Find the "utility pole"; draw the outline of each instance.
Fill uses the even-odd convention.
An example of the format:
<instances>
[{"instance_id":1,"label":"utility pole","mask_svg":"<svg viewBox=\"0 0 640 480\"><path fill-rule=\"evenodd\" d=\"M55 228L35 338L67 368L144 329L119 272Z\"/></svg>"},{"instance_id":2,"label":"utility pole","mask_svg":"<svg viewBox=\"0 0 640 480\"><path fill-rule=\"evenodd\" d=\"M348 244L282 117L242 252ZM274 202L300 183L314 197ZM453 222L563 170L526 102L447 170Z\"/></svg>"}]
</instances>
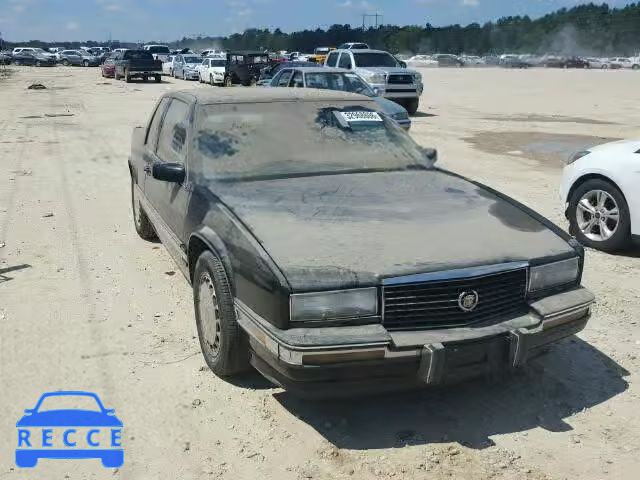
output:
<instances>
[{"instance_id":1,"label":"utility pole","mask_svg":"<svg viewBox=\"0 0 640 480\"><path fill-rule=\"evenodd\" d=\"M383 15L380 14L376 12L375 14L362 14L362 29L364 33L366 26L365 26L367 19L372 18L376 19L375 20L375 27L378 28L379 24L382 25L382 23ZM380 18L380 23L378 22L378 18Z\"/></svg>"}]
</instances>

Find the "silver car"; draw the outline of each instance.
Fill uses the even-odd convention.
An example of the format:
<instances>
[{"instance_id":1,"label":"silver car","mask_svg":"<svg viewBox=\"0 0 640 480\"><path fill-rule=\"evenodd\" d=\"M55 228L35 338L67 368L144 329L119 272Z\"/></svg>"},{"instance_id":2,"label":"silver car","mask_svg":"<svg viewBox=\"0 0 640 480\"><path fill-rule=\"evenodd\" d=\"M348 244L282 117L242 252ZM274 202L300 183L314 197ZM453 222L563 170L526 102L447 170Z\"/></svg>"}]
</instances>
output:
<instances>
[{"instance_id":1,"label":"silver car","mask_svg":"<svg viewBox=\"0 0 640 480\"><path fill-rule=\"evenodd\" d=\"M184 80L199 80L199 73L197 68L202 62L202 57L194 54L180 54L175 57L173 67L173 74L174 78L180 78Z\"/></svg>"},{"instance_id":2,"label":"silver car","mask_svg":"<svg viewBox=\"0 0 640 480\"><path fill-rule=\"evenodd\" d=\"M407 110L397 103L380 96L358 74L346 69L323 67L297 67L293 68L284 68L274 76L269 86L276 87L311 88L342 91L361 94L370 97L378 104L380 112L395 120L398 124L406 130L410 129L412 123Z\"/></svg>"}]
</instances>

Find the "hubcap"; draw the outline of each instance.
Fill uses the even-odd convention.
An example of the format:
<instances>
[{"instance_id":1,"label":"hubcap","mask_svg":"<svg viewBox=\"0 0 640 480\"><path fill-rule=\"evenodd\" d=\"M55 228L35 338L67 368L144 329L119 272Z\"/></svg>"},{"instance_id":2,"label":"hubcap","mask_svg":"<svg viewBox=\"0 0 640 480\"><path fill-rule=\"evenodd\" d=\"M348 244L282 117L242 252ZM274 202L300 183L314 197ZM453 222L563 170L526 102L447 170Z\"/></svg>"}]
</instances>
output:
<instances>
[{"instance_id":1,"label":"hubcap","mask_svg":"<svg viewBox=\"0 0 640 480\"><path fill-rule=\"evenodd\" d=\"M220 349L220 341L221 331L219 306L213 282L208 272L204 272L200 277L199 286L199 311L201 326L201 331L203 343L213 357L217 357Z\"/></svg>"},{"instance_id":2,"label":"hubcap","mask_svg":"<svg viewBox=\"0 0 640 480\"><path fill-rule=\"evenodd\" d=\"M620 217L619 208L614 198L608 192L601 190L595 190L585 193L578 203L576 211L576 218L578 227L585 237L596 242L602 242L611 238L616 232L619 226Z\"/></svg>"},{"instance_id":3,"label":"hubcap","mask_svg":"<svg viewBox=\"0 0 640 480\"><path fill-rule=\"evenodd\" d=\"M141 210L140 206L139 201L135 192L135 189L133 189L132 194L132 198L133 210L134 220L136 224L140 229L141 226Z\"/></svg>"}]
</instances>

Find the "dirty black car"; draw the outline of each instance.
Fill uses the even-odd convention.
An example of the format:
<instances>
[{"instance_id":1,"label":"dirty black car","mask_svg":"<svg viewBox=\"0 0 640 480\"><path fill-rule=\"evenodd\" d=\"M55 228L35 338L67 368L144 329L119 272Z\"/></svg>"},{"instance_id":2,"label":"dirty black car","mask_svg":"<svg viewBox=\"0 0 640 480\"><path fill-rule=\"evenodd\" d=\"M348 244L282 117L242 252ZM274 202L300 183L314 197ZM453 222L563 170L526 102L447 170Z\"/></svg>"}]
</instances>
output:
<instances>
[{"instance_id":1,"label":"dirty black car","mask_svg":"<svg viewBox=\"0 0 640 480\"><path fill-rule=\"evenodd\" d=\"M193 287L196 322L203 356L212 371L222 377L239 374L251 365L274 383L302 395L329 395L437 385L519 368L549 344L585 328L594 296L581 285L584 252L581 246L554 224L514 200L490 188L436 167L436 152L420 147L393 121L376 113L373 99L349 93L308 89L266 89L171 92L162 96L146 126L134 129L130 161L132 207L136 231L145 240L158 236ZM283 130L295 141L282 142Z\"/></svg>"},{"instance_id":2,"label":"dirty black car","mask_svg":"<svg viewBox=\"0 0 640 480\"><path fill-rule=\"evenodd\" d=\"M229 87L238 84L246 86L256 85L260 77L262 70L269 66L269 56L267 53L254 51L237 51L233 52L227 52L227 61L225 69L224 82L224 86Z\"/></svg>"}]
</instances>

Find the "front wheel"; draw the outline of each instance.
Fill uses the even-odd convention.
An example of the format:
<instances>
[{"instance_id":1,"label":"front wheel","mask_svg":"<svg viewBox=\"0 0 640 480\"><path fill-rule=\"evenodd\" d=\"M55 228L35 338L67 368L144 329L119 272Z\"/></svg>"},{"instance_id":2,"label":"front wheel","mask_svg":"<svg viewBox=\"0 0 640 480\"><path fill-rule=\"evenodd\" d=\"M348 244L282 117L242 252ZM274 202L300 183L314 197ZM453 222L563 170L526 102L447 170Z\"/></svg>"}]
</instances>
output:
<instances>
[{"instance_id":1,"label":"front wheel","mask_svg":"<svg viewBox=\"0 0 640 480\"><path fill-rule=\"evenodd\" d=\"M126 84L131 82L131 77L127 69L124 70L124 76Z\"/></svg>"},{"instance_id":2,"label":"front wheel","mask_svg":"<svg viewBox=\"0 0 640 480\"><path fill-rule=\"evenodd\" d=\"M591 179L576 188L569 200L569 218L571 231L582 245L609 252L617 251L623 249L630 242L630 218L629 209L624 196L614 184L602 179Z\"/></svg>"},{"instance_id":3,"label":"front wheel","mask_svg":"<svg viewBox=\"0 0 640 480\"><path fill-rule=\"evenodd\" d=\"M161 83L162 79L161 80L161 75L156 75L155 78L155 82L157 83Z\"/></svg>"},{"instance_id":4,"label":"front wheel","mask_svg":"<svg viewBox=\"0 0 640 480\"><path fill-rule=\"evenodd\" d=\"M83 60L83 66L85 67L89 67L89 62L85 60L84 62Z\"/></svg>"},{"instance_id":5,"label":"front wheel","mask_svg":"<svg viewBox=\"0 0 640 480\"><path fill-rule=\"evenodd\" d=\"M632 67L633 70L637 70L640 69L640 65L638 65L634 64Z\"/></svg>"},{"instance_id":6,"label":"front wheel","mask_svg":"<svg viewBox=\"0 0 640 480\"><path fill-rule=\"evenodd\" d=\"M419 101L418 97L413 99L405 100L404 105L409 114L413 116L417 113L419 106Z\"/></svg>"},{"instance_id":7,"label":"front wheel","mask_svg":"<svg viewBox=\"0 0 640 480\"><path fill-rule=\"evenodd\" d=\"M157 234L146 213L142 207L137 193L133 179L131 180L131 192L132 210L135 229L138 234L142 239L150 241L157 239Z\"/></svg>"},{"instance_id":8,"label":"front wheel","mask_svg":"<svg viewBox=\"0 0 640 480\"><path fill-rule=\"evenodd\" d=\"M231 87L233 86L233 82L231 76L226 76L224 80L224 86L227 87Z\"/></svg>"},{"instance_id":9,"label":"front wheel","mask_svg":"<svg viewBox=\"0 0 640 480\"><path fill-rule=\"evenodd\" d=\"M220 260L209 251L205 251L197 261L194 274L193 287L195 314L199 339L203 355L207 364L215 374L222 377L236 375L248 369L248 346L246 336L237 323L232 291L225 268Z\"/></svg>"}]
</instances>

